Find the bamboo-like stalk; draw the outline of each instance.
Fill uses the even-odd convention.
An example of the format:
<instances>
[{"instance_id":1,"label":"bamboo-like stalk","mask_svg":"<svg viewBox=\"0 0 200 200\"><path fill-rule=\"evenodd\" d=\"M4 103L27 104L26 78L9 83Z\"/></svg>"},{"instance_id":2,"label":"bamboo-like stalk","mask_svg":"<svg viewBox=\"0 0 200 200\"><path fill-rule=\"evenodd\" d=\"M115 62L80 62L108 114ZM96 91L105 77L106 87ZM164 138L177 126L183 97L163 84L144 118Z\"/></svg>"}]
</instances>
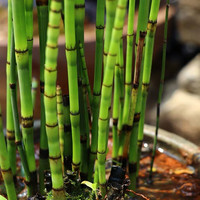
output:
<instances>
[{"instance_id":1,"label":"bamboo-like stalk","mask_svg":"<svg viewBox=\"0 0 200 200\"><path fill-rule=\"evenodd\" d=\"M111 0L113 1L107 0L106 1L106 24L105 33L104 50L104 54L103 52L104 58L103 56L104 62L103 61L104 65L104 73L105 71L105 70L107 58L108 53L111 39L112 31L114 24L115 15L117 3L117 0Z\"/></svg>"},{"instance_id":2,"label":"bamboo-like stalk","mask_svg":"<svg viewBox=\"0 0 200 200\"><path fill-rule=\"evenodd\" d=\"M98 133L98 124L99 108L101 92L102 69L103 59L103 46L104 26L104 20L105 4L105 0L98 0L97 2L96 17L96 40L95 55L95 59L94 80L93 90L92 109L93 118L92 125L92 132L91 145L90 154L89 175L89 180L91 180L94 169L94 163L97 156Z\"/></svg>"},{"instance_id":3,"label":"bamboo-like stalk","mask_svg":"<svg viewBox=\"0 0 200 200\"><path fill-rule=\"evenodd\" d=\"M128 125L129 117L129 111L131 98L132 80L132 71L133 53L133 48L134 30L134 23L135 5L135 0L130 0L129 2L128 19L127 38L127 43L126 60L126 64L125 83L125 96L123 112L123 125L126 126Z\"/></svg>"},{"instance_id":4,"label":"bamboo-like stalk","mask_svg":"<svg viewBox=\"0 0 200 200\"><path fill-rule=\"evenodd\" d=\"M37 6L38 16L39 40L40 48L40 101L41 105L40 118L40 148L39 169L39 190L41 194L44 194L44 188L45 190L44 181L44 171L48 169L49 169L49 155L47 138L45 126L45 120L44 99L44 73L45 55L45 51L47 36L48 16L48 0L37 0L36 2Z\"/></svg>"},{"instance_id":5,"label":"bamboo-like stalk","mask_svg":"<svg viewBox=\"0 0 200 200\"><path fill-rule=\"evenodd\" d=\"M86 180L88 175L88 162L87 164L88 158L88 153L87 142L89 134L89 125L87 109L85 94L85 93L81 78L79 78L78 83L79 98L80 114L80 132L81 150L81 159L80 170L80 174L81 180ZM85 108L86 106L86 110ZM81 71L81 68L80 69Z\"/></svg>"},{"instance_id":6,"label":"bamboo-like stalk","mask_svg":"<svg viewBox=\"0 0 200 200\"><path fill-rule=\"evenodd\" d=\"M138 91L140 74L141 66L142 62L143 50L146 33L146 31L142 32L140 32L139 43L138 43L136 60L134 78L133 83L133 87L131 96L130 111L126 135L125 138L123 153L123 160L127 160L128 156L128 151L130 142L130 138L133 126L134 116L136 105ZM130 160L132 161L134 155L130 155ZM130 164L130 161L129 162Z\"/></svg>"},{"instance_id":7,"label":"bamboo-like stalk","mask_svg":"<svg viewBox=\"0 0 200 200\"><path fill-rule=\"evenodd\" d=\"M7 78L6 81L6 104L6 129L7 143L7 147L9 159L10 164L14 178L15 180L16 172L16 152L15 137L14 126L11 101L11 96L9 87L10 77L10 61L11 43L11 38L12 26L12 11L11 0L9 0L8 3L8 35L7 50L7 54L6 73Z\"/></svg>"},{"instance_id":8,"label":"bamboo-like stalk","mask_svg":"<svg viewBox=\"0 0 200 200\"><path fill-rule=\"evenodd\" d=\"M30 183L30 174L27 160L25 152L21 134L20 130L20 126L18 112L17 98L16 91L16 67L15 50L14 39L13 30L12 33L11 47L10 58L10 78L9 82L11 98L12 111L13 117L14 127L15 139L15 143L17 147L21 160L22 165L24 170L25 178L25 182L27 185L28 192L28 196L30 196L32 195L34 190L33 187L34 185Z\"/></svg>"},{"instance_id":9,"label":"bamboo-like stalk","mask_svg":"<svg viewBox=\"0 0 200 200\"><path fill-rule=\"evenodd\" d=\"M30 76L28 76L29 72L29 60L28 49L27 44L26 31L22 31L25 27L25 6L23 0L12 0L13 23L14 25L15 48L16 59L18 68L19 83L20 91L21 109L22 129L23 137L25 148L26 155L28 163L31 179L31 183L34 185L33 188L34 189L33 194L36 193L37 189L36 184L37 186L37 181L36 168L34 148L33 133L33 110L31 92L31 83Z\"/></svg>"},{"instance_id":10,"label":"bamboo-like stalk","mask_svg":"<svg viewBox=\"0 0 200 200\"><path fill-rule=\"evenodd\" d=\"M126 11L127 0L119 0L118 3L114 25L108 54L107 58L106 67L102 88L102 94L100 106L99 118L98 125L99 123L98 136L98 152L97 156L98 158L99 180L101 191L104 198L106 191L105 183L106 185L105 170L105 166L106 152L107 148L106 143L107 143L106 138L108 127L109 109L112 90L113 80L114 68L116 60L117 52L119 43L122 36L123 27L124 23L124 19Z\"/></svg>"},{"instance_id":11,"label":"bamboo-like stalk","mask_svg":"<svg viewBox=\"0 0 200 200\"><path fill-rule=\"evenodd\" d=\"M92 94L90 85L89 80L87 68L86 63L84 51L83 46L80 42L79 47L81 57L81 61L82 69L83 74L82 75L83 87L85 87L87 91L89 102L90 107L92 103Z\"/></svg>"},{"instance_id":12,"label":"bamboo-like stalk","mask_svg":"<svg viewBox=\"0 0 200 200\"><path fill-rule=\"evenodd\" d=\"M69 87L70 107L70 116L72 128L72 137L73 147L72 145L73 152L72 165L72 169L75 171L79 171L80 165L80 158L81 160L80 151L80 124L79 100L78 89L77 68L77 53L76 49L75 30L75 5L73 0L65 0L64 7L65 19L64 17L65 24L65 28L66 50L66 54L68 66L68 83Z\"/></svg>"},{"instance_id":13,"label":"bamboo-like stalk","mask_svg":"<svg viewBox=\"0 0 200 200\"><path fill-rule=\"evenodd\" d=\"M15 187L13 177L12 171L10 167L8 152L6 146L3 130L2 120L1 107L0 108L0 161L1 171L5 185L7 193L8 199L9 200L13 200L17 199Z\"/></svg>"},{"instance_id":14,"label":"bamboo-like stalk","mask_svg":"<svg viewBox=\"0 0 200 200\"><path fill-rule=\"evenodd\" d=\"M57 86L56 94L57 96L57 112L58 120L59 134L59 138L60 148L63 168L64 170L64 120L63 105L62 90L60 86Z\"/></svg>"},{"instance_id":15,"label":"bamboo-like stalk","mask_svg":"<svg viewBox=\"0 0 200 200\"><path fill-rule=\"evenodd\" d=\"M33 110L35 106L36 94L37 94L38 82L36 78L33 78L32 81L32 98Z\"/></svg>"},{"instance_id":16,"label":"bamboo-like stalk","mask_svg":"<svg viewBox=\"0 0 200 200\"><path fill-rule=\"evenodd\" d=\"M149 20L147 28L146 46L145 48L144 67L142 82L142 103L141 118L139 124L138 137L138 141L141 145L142 144L143 138L143 131L145 114L148 91L150 81L152 62L153 56L154 40L156 29L157 21L157 17L159 9L160 4L160 0L152 0L150 12ZM140 146L139 149L141 146L140 144Z\"/></svg>"},{"instance_id":17,"label":"bamboo-like stalk","mask_svg":"<svg viewBox=\"0 0 200 200\"><path fill-rule=\"evenodd\" d=\"M138 127L140 119L141 107L141 100L142 86L143 66L145 48L143 51L143 57L141 63L140 72L139 85L138 89L137 96L136 104L134 113L133 128L131 134L130 142L129 155L129 174L131 182L130 189L132 189L134 190L136 186L136 182L137 162L136 164L137 156L137 145L134 145L137 143L138 133ZM147 28L148 18L149 14L150 0L146 1L147 0L141 0L139 5L138 20L137 31L136 35L135 52L137 58L137 48L139 41L140 32L145 32Z\"/></svg>"},{"instance_id":18,"label":"bamboo-like stalk","mask_svg":"<svg viewBox=\"0 0 200 200\"><path fill-rule=\"evenodd\" d=\"M117 128L119 115L120 97L120 72L119 59L119 55L118 53L117 60L115 65L114 80L114 88L113 105L113 111L112 115L113 121L112 134L113 132L113 142L112 157L112 161L114 165L116 160L117 160L118 152L118 145L119 141L118 139Z\"/></svg>"},{"instance_id":19,"label":"bamboo-like stalk","mask_svg":"<svg viewBox=\"0 0 200 200\"><path fill-rule=\"evenodd\" d=\"M157 138L159 126L160 109L160 105L162 97L163 90L164 84L165 73L166 59L167 40L168 20L168 12L170 3L169 0L167 0L166 3L165 23L164 30L164 37L163 46L162 63L161 74L159 90L158 98L157 103L157 109L156 126L155 135L154 140L153 151L151 159L150 171L149 176L150 181L152 178L152 172L154 161L156 150L157 142Z\"/></svg>"},{"instance_id":20,"label":"bamboo-like stalk","mask_svg":"<svg viewBox=\"0 0 200 200\"><path fill-rule=\"evenodd\" d=\"M72 136L71 131L70 116L69 99L69 95L64 95L63 98L63 102L64 122L64 162L65 170L71 170L72 160Z\"/></svg>"},{"instance_id":21,"label":"bamboo-like stalk","mask_svg":"<svg viewBox=\"0 0 200 200\"><path fill-rule=\"evenodd\" d=\"M120 41L119 52L119 64L120 82L120 94L119 111L119 117L117 131L118 129L118 138L119 142L118 151L118 160L122 165L123 159L122 160L123 151L124 141L125 137L125 133L123 127L123 116L124 98L124 93L125 89L124 84L125 80L124 79L124 63L123 46L123 36Z\"/></svg>"},{"instance_id":22,"label":"bamboo-like stalk","mask_svg":"<svg viewBox=\"0 0 200 200\"><path fill-rule=\"evenodd\" d=\"M45 59L45 71L44 78L45 76L44 99L45 110L46 124L46 131L48 140L49 154L50 169L51 169L52 185L53 199L65 199L65 194L63 186L62 167L61 155L59 141L59 134L57 117L56 96L56 90L57 68L58 44L59 28L61 17L61 11L62 5L61 1L52 0L51 2L49 14L49 22L47 32L47 39Z\"/></svg>"},{"instance_id":23,"label":"bamboo-like stalk","mask_svg":"<svg viewBox=\"0 0 200 200\"><path fill-rule=\"evenodd\" d=\"M29 57L29 67L30 79L31 81L32 75L32 57L33 41L33 0L26 0L24 1L25 3L25 13L26 29L27 41Z\"/></svg>"}]
</instances>

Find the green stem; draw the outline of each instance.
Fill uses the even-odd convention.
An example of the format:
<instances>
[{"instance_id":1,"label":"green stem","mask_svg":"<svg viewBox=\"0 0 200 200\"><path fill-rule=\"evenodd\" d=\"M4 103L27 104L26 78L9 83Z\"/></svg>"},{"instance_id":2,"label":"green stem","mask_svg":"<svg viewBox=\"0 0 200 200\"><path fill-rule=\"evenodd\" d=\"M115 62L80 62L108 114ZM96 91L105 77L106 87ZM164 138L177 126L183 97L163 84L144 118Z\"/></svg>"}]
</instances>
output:
<instances>
[{"instance_id":1,"label":"green stem","mask_svg":"<svg viewBox=\"0 0 200 200\"><path fill-rule=\"evenodd\" d=\"M27 185L28 192L28 196L31 196L33 193L33 188L32 188L34 185L30 183L30 174L27 160L25 152L21 134L20 130L20 126L18 112L17 98L16 91L16 69L15 52L14 37L12 32L11 50L10 54L11 59L10 66L10 82L9 82L11 98L12 111L14 123L15 142L16 145L20 156L22 165L24 170L25 178L25 182Z\"/></svg>"},{"instance_id":2,"label":"green stem","mask_svg":"<svg viewBox=\"0 0 200 200\"><path fill-rule=\"evenodd\" d=\"M3 130L2 120L1 107L0 109L0 161L1 171L5 185L7 193L8 199L9 200L15 200L17 199L15 187L13 177L12 171L10 167L8 152L6 146Z\"/></svg>"},{"instance_id":3,"label":"green stem","mask_svg":"<svg viewBox=\"0 0 200 200\"><path fill-rule=\"evenodd\" d=\"M39 173L39 190L41 194L44 194L44 188L45 190L44 181L44 171L48 169L49 169L49 155L47 138L45 126L45 120L44 99L44 73L45 55L45 51L47 36L48 16L48 0L37 0L36 3L37 3L38 19L39 36L40 52L40 101L41 105L40 122L41 120L40 129L40 144Z\"/></svg>"},{"instance_id":4,"label":"green stem","mask_svg":"<svg viewBox=\"0 0 200 200\"><path fill-rule=\"evenodd\" d=\"M126 64L125 83L125 96L123 114L123 125L127 126L128 124L130 109L131 94L132 84L132 71L133 53L133 48L134 30L134 23L135 5L135 0L130 0L129 3L128 19L127 38L127 47L126 60Z\"/></svg>"},{"instance_id":5,"label":"green stem","mask_svg":"<svg viewBox=\"0 0 200 200\"><path fill-rule=\"evenodd\" d=\"M104 50L104 71L105 73L105 69L107 60L107 56L109 49L111 39L112 31L114 24L115 15L117 3L117 0L111 0L113 1L107 0L106 1L106 24L105 33Z\"/></svg>"},{"instance_id":6,"label":"green stem","mask_svg":"<svg viewBox=\"0 0 200 200\"><path fill-rule=\"evenodd\" d=\"M143 131L145 115L146 105L147 98L149 85L150 81L151 71L153 55L154 41L155 34L156 30L157 20L158 11L159 11L160 0L152 0L152 2L150 12L149 20L147 28L146 46L145 48L144 67L144 69L142 81L142 103L141 118L139 124L138 140L140 148L143 140Z\"/></svg>"},{"instance_id":7,"label":"green stem","mask_svg":"<svg viewBox=\"0 0 200 200\"><path fill-rule=\"evenodd\" d=\"M119 141L118 140L117 127L119 115L119 107L120 101L119 103L120 97L120 74L119 59L119 55L118 53L117 60L115 66L114 86L114 90L113 105L113 111L112 115L113 121L113 125L112 129L113 133L113 143L112 156L113 164L115 164L116 159L117 161L118 151L118 145Z\"/></svg>"},{"instance_id":8,"label":"green stem","mask_svg":"<svg viewBox=\"0 0 200 200\"><path fill-rule=\"evenodd\" d=\"M80 135L80 120L79 103L78 86L77 65L77 53L76 49L75 30L75 2L72 0L65 0L64 10L65 16L64 20L65 24L65 29L66 49L66 53L68 68L68 83L69 87L70 107L70 116L72 128L72 137L73 147L72 145L73 150L72 167L74 171L79 171L81 158Z\"/></svg>"},{"instance_id":9,"label":"green stem","mask_svg":"<svg viewBox=\"0 0 200 200\"><path fill-rule=\"evenodd\" d=\"M157 110L156 127L154 141L153 148L153 152L151 162L150 168L150 172L149 177L151 181L152 178L152 172L154 161L156 151L157 139L158 132L159 126L160 107L160 105L163 91L164 81L165 74L166 58L167 40L167 36L168 22L168 18L169 2L170 4L169 0L167 0L166 3L166 11L165 18L164 35L163 52L162 57L162 61L161 76L160 80L159 93L157 103Z\"/></svg>"},{"instance_id":10,"label":"green stem","mask_svg":"<svg viewBox=\"0 0 200 200\"><path fill-rule=\"evenodd\" d=\"M29 67L30 79L31 81L32 75L32 57L33 41L33 0L25 0L25 15L26 27L27 43L28 47L29 61Z\"/></svg>"},{"instance_id":11,"label":"green stem","mask_svg":"<svg viewBox=\"0 0 200 200\"><path fill-rule=\"evenodd\" d=\"M12 27L12 9L11 0L9 0L8 3L8 36L7 51L7 55L6 74L7 78L6 85L7 83L6 88L7 91L6 96L6 125L7 147L10 165L12 170L13 176L16 176L16 152L15 137L14 126L11 101L11 96L9 87L10 77L10 63L11 41L12 35L11 37Z\"/></svg>"},{"instance_id":12,"label":"green stem","mask_svg":"<svg viewBox=\"0 0 200 200\"><path fill-rule=\"evenodd\" d=\"M21 109L22 129L24 145L25 145L25 150L29 168L31 179L33 185L33 194L35 194L37 190L37 181L36 168L34 148L33 131L33 110L31 92L31 83L30 76L28 76L29 72L29 55L28 48L27 44L26 31L22 31L26 27L25 20L25 6L23 0L12 0L13 22L14 26L15 48L16 59L18 68L19 84L20 91Z\"/></svg>"},{"instance_id":13,"label":"green stem","mask_svg":"<svg viewBox=\"0 0 200 200\"><path fill-rule=\"evenodd\" d=\"M59 140L61 153L63 169L64 169L64 118L63 105L62 90L60 86L57 86L56 94L57 96L57 113L58 119L59 135Z\"/></svg>"},{"instance_id":14,"label":"green stem","mask_svg":"<svg viewBox=\"0 0 200 200\"><path fill-rule=\"evenodd\" d=\"M105 0L98 0L97 2L96 15L96 39L95 56L95 60L94 79L93 92L92 111L93 115L92 128L92 132L91 145L90 154L89 175L89 180L91 180L94 169L94 164L97 154L98 134L98 124L99 108L101 92L101 84L102 74L103 54L103 46L104 26L104 20L105 4Z\"/></svg>"},{"instance_id":15,"label":"green stem","mask_svg":"<svg viewBox=\"0 0 200 200\"><path fill-rule=\"evenodd\" d=\"M61 155L59 141L59 134L57 116L56 93L57 66L58 46L59 27L61 18L61 11L62 5L61 1L52 0L51 2L49 14L49 22L47 32L46 54L45 55L45 71L44 78L45 76L44 99L45 110L46 124L46 131L48 140L49 154L50 170L51 168L52 185L53 199L65 199L65 194L63 185L62 166Z\"/></svg>"},{"instance_id":16,"label":"green stem","mask_svg":"<svg viewBox=\"0 0 200 200\"><path fill-rule=\"evenodd\" d=\"M98 134L98 152L97 156L98 158L99 178L99 182L101 187L101 191L104 198L105 195L106 189L105 183L106 185L105 168L106 152L107 148L105 143L107 143L106 139L108 127L109 110L111 99L113 80L114 68L116 60L117 53L119 43L122 36L124 21L126 10L127 0L119 0L118 3L114 25L108 54L107 58L106 67L102 88L102 94L100 106L99 121L98 120L99 125Z\"/></svg>"},{"instance_id":17,"label":"green stem","mask_svg":"<svg viewBox=\"0 0 200 200\"><path fill-rule=\"evenodd\" d=\"M131 184L129 188L134 190L136 186L136 176L137 168L139 168L135 166L135 159L137 159L137 154L139 154L137 151L137 146L135 146L135 144L137 141L138 131L138 127L140 119L141 107L141 97L143 69L144 58L144 54L145 50L143 50L143 55L140 68L139 87L138 87L136 104L134 113L133 128L132 133L131 131L130 146L132 148L129 148L129 160L132 162L129 162L129 167L130 167L129 171L129 175L131 180ZM138 19L137 31L136 35L135 50L136 58L137 56L137 49L139 41L140 33L141 32L145 32L147 28L148 18L149 14L150 0L146 1L147 0L140 0L139 6ZM137 166L139 164L139 160L138 159L138 163Z\"/></svg>"}]
</instances>

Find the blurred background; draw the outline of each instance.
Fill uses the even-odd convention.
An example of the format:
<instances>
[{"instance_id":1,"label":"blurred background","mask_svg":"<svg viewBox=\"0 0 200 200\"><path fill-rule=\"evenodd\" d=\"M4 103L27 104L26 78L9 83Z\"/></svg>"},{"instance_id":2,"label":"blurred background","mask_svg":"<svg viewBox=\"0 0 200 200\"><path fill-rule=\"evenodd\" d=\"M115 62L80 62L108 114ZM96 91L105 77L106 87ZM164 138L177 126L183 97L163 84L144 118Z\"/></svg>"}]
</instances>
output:
<instances>
[{"instance_id":1,"label":"blurred background","mask_svg":"<svg viewBox=\"0 0 200 200\"><path fill-rule=\"evenodd\" d=\"M200 145L200 36L200 5L199 0L171 0L169 12L169 22L167 52L166 74L164 92L161 107L160 127L169 131L174 132L199 145ZM147 124L155 125L156 115L156 103L158 95L158 90L160 79L162 52L164 24L165 12L165 0L161 0L161 6L158 19L158 23L156 35L152 74L147 106L146 119ZM5 125L6 101L6 56L7 34L7 0L0 0L0 86L0 99L4 121ZM89 75L91 85L93 85L95 41L95 26L96 4L96 0L86 0L85 41L86 59ZM65 53L65 44L62 26L61 24L61 35L59 39L58 75L58 83L63 89L64 93L68 93L67 84L67 73ZM37 21L37 11L34 7L34 37L33 60L33 76L39 80L39 45ZM38 88L37 95L36 106L34 111L35 119L39 119L40 115L39 92ZM126 24L124 30L124 52L126 49ZM137 13L136 11L135 22L135 31L137 27Z\"/></svg>"}]
</instances>

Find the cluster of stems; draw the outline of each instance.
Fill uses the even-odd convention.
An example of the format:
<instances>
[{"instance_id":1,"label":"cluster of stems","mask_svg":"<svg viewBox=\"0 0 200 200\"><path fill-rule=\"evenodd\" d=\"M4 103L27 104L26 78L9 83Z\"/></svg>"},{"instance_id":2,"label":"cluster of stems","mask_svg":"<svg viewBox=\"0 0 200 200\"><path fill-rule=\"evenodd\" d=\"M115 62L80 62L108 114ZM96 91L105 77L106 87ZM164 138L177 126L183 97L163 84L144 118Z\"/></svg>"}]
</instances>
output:
<instances>
[{"instance_id":1,"label":"cluster of stems","mask_svg":"<svg viewBox=\"0 0 200 200\"><path fill-rule=\"evenodd\" d=\"M97 183L104 199L107 191L105 166L109 140L111 108L112 108L112 136L113 140L112 159L112 164L121 166L128 172L131 182L130 189L135 190L139 167L139 162L141 151L147 97L150 80L157 19L160 4L160 0L139 0L139 6L137 28L136 35L134 31L135 11L136 0L97 0L96 15L96 38L94 72L94 84L91 88L86 64L84 38L85 0L36 0L38 15L38 21L40 52L40 102L41 108L40 117L39 187L37 187L37 176L33 135L33 112L37 94L38 81L32 78L33 21L33 0L8 0L8 44L6 69L7 73L7 86L6 129L7 145L6 145L2 127L2 123L0 118L0 162L1 170L5 183L8 199L17 199L14 183L16 179L16 147L19 153L24 172L24 178L28 192L28 196L34 196L39 190L39 194L46 195L44 176L45 170L50 170L52 182L52 193L53 199L66 199L66 194L63 176L66 170L73 170L79 178ZM62 88L57 85L57 73L58 43L61 19L64 23L65 41L65 49L67 64L69 94L63 94ZM150 176L152 176L152 170L155 154L159 120L159 109L163 89L166 55L167 23L168 16L169 0L167 0L164 36L163 54L161 80L159 92L156 130ZM123 30L128 9L126 43L126 63L124 67ZM19 89L21 109L21 131L17 100L17 80L19 84Z\"/></svg>"}]
</instances>

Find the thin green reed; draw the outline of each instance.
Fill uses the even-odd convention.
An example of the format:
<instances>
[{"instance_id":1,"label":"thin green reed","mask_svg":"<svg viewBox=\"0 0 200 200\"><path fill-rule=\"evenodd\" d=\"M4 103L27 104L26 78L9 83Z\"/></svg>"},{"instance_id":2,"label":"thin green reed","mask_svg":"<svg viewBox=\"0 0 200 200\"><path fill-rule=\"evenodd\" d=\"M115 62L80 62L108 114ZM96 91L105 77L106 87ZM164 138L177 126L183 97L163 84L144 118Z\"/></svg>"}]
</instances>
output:
<instances>
[{"instance_id":1,"label":"thin green reed","mask_svg":"<svg viewBox=\"0 0 200 200\"><path fill-rule=\"evenodd\" d=\"M81 158L80 136L80 121L79 102L78 85L77 64L77 51L76 47L75 30L75 2L72 0L65 0L64 5L64 13L65 31L66 49L66 53L68 68L68 83L69 87L70 109L70 116L72 128L72 149L73 154L72 163L72 167L74 171L79 171Z\"/></svg>"},{"instance_id":2,"label":"thin green reed","mask_svg":"<svg viewBox=\"0 0 200 200\"><path fill-rule=\"evenodd\" d=\"M98 124L99 108L101 92L102 69L103 61L103 47L104 27L104 20L105 4L105 0L98 0L97 2L96 15L96 38L95 55L95 59L94 80L93 90L92 109L93 118L92 125L92 134L91 143L90 154L89 175L89 180L91 180L94 169L94 166L95 160L97 156L98 133Z\"/></svg>"},{"instance_id":3,"label":"thin green reed","mask_svg":"<svg viewBox=\"0 0 200 200\"><path fill-rule=\"evenodd\" d=\"M5 185L8 198L8 200L16 200L17 198L13 176L9 160L8 152L7 149L4 135L3 131L2 116L1 111L1 107L0 109L0 158L1 174L2 174Z\"/></svg>"},{"instance_id":4,"label":"thin green reed","mask_svg":"<svg viewBox=\"0 0 200 200\"><path fill-rule=\"evenodd\" d=\"M27 43L26 31L24 30L25 24L25 6L23 0L12 0L13 25L14 25L15 48L16 60L18 68L19 85L20 91L21 111L22 127L23 139L25 147L25 150L29 168L31 178L31 182L34 186L33 187L34 190L33 193L36 193L37 187L36 188L37 182L36 168L34 148L33 131L33 110L31 92L31 83L30 76L28 76L29 72L29 55Z\"/></svg>"},{"instance_id":5,"label":"thin green reed","mask_svg":"<svg viewBox=\"0 0 200 200\"><path fill-rule=\"evenodd\" d=\"M27 41L29 56L29 66L30 80L32 77L32 57L33 41L33 0L27 0L23 1L25 2L25 15L26 27Z\"/></svg>"},{"instance_id":6,"label":"thin green reed","mask_svg":"<svg viewBox=\"0 0 200 200\"><path fill-rule=\"evenodd\" d=\"M59 134L59 140L61 153L63 169L64 169L64 118L63 105L62 90L60 86L57 86L56 92L57 98L57 116L58 120Z\"/></svg>"},{"instance_id":7,"label":"thin green reed","mask_svg":"<svg viewBox=\"0 0 200 200\"><path fill-rule=\"evenodd\" d=\"M88 72L86 64L85 56L83 46L84 45L80 43L79 46L79 48L81 56L81 60L82 70L83 74L82 75L83 87L85 87L87 91L89 102L90 107L92 103L92 94L90 85L89 81Z\"/></svg>"},{"instance_id":8,"label":"thin green reed","mask_svg":"<svg viewBox=\"0 0 200 200\"><path fill-rule=\"evenodd\" d=\"M124 21L126 10L127 0L119 0L116 12L115 20L113 29L112 34L110 45L107 58L106 67L102 88L102 93L100 107L99 118L98 122L99 126L98 131L98 152L97 156L98 158L99 180L101 191L104 198L106 191L105 183L106 185L105 168L105 163L107 146L106 135L107 137L108 126L109 110L111 99L113 81L114 69L117 53L119 43L122 36Z\"/></svg>"},{"instance_id":9,"label":"thin green reed","mask_svg":"<svg viewBox=\"0 0 200 200\"><path fill-rule=\"evenodd\" d=\"M159 90L158 98L157 103L157 110L156 127L154 140L153 151L151 162L150 169L149 177L151 181L152 178L152 172L154 161L156 151L157 139L158 132L159 126L160 107L160 105L162 97L163 90L164 84L165 73L166 59L167 42L167 38L168 22L168 17L169 5L170 1L168 0L166 2L165 25L164 28L164 37L163 46L162 63L161 74Z\"/></svg>"},{"instance_id":10,"label":"thin green reed","mask_svg":"<svg viewBox=\"0 0 200 200\"><path fill-rule=\"evenodd\" d=\"M137 97L134 114L133 125L130 141L130 147L131 147L129 151L129 159L133 159L137 158L137 149L135 145L135 144L137 141L138 131L138 127L140 119L141 105L141 96L142 82L143 70L144 50L143 51L143 56L141 65L140 70L139 86L138 88ZM150 0L146 1L147 0L141 0L139 4L138 18L137 29L135 47L135 54L137 58L137 48L139 41L140 32L145 32L147 28L148 18L149 14ZM134 162L133 164L131 160L130 167L129 171L131 182L130 188L133 190L136 184L136 174L137 168Z\"/></svg>"},{"instance_id":11,"label":"thin green reed","mask_svg":"<svg viewBox=\"0 0 200 200\"><path fill-rule=\"evenodd\" d=\"M153 55L154 41L156 29L157 22L157 18L160 4L160 0L152 0L150 12L149 20L147 28L146 44L145 51L144 64L144 68L142 82L142 103L141 118L139 123L138 138L138 142L140 143L139 148L141 148L141 146L143 139L143 132L145 115L146 105L147 98L149 85L150 81L151 71ZM139 162L139 155L138 157L138 164Z\"/></svg>"},{"instance_id":12,"label":"thin green reed","mask_svg":"<svg viewBox=\"0 0 200 200\"><path fill-rule=\"evenodd\" d=\"M6 129L7 143L7 147L10 165L11 165L12 172L14 177L16 176L16 151L15 138L14 125L12 112L11 97L9 86L10 78L10 56L11 48L11 44L12 20L12 11L11 0L9 0L8 3L8 35L7 50L7 54L6 73L6 78L7 76L6 83Z\"/></svg>"},{"instance_id":13,"label":"thin green reed","mask_svg":"<svg viewBox=\"0 0 200 200\"><path fill-rule=\"evenodd\" d=\"M103 60L104 66L104 73L105 71L106 64L107 58L107 56L109 49L111 39L112 31L114 24L115 15L117 3L117 0L111 0L113 1L107 0L106 1L106 24L105 33L104 50L103 56L104 62Z\"/></svg>"},{"instance_id":14,"label":"thin green reed","mask_svg":"<svg viewBox=\"0 0 200 200\"><path fill-rule=\"evenodd\" d=\"M17 65L16 66L15 51L14 39L13 30L12 32L12 36L10 54L10 76L9 83L11 98L12 111L13 117L14 127L15 139L15 143L17 147L21 159L21 163L23 167L24 171L25 178L25 182L27 186L28 194L28 196L31 196L33 193L33 187L36 187L32 184L30 184L30 174L27 160L24 147L22 138L20 130L20 125L18 111L17 99L16 90L16 79L17 79L16 75Z\"/></svg>"},{"instance_id":15,"label":"thin green reed","mask_svg":"<svg viewBox=\"0 0 200 200\"><path fill-rule=\"evenodd\" d=\"M123 112L123 125L126 126L128 125L129 116L130 110L129 110L131 98L132 80L132 71L133 65L132 67L133 57L133 49L134 31L134 24L135 6L135 0L130 0L129 3L128 18L127 37L127 45L126 58L125 85L125 96Z\"/></svg>"},{"instance_id":16,"label":"thin green reed","mask_svg":"<svg viewBox=\"0 0 200 200\"><path fill-rule=\"evenodd\" d=\"M119 55L118 53L115 66L114 77L114 87L113 104L113 110L112 114L113 124L112 130L113 138L112 158L113 165L117 159L118 153L118 146L119 140L118 138L117 127L119 115L120 97L120 70L119 59Z\"/></svg>"},{"instance_id":17,"label":"thin green reed","mask_svg":"<svg viewBox=\"0 0 200 200\"><path fill-rule=\"evenodd\" d=\"M49 20L47 32L47 38L45 58L45 62L44 83L45 81L44 90L44 98L46 126L46 131L48 140L49 154L50 170L51 168L52 185L53 199L65 199L65 194L63 186L62 166L60 146L59 139L59 135L57 115L56 92L57 68L58 44L58 40L60 29L61 13L62 5L61 1L53 0L51 2L49 14Z\"/></svg>"},{"instance_id":18,"label":"thin green reed","mask_svg":"<svg viewBox=\"0 0 200 200\"><path fill-rule=\"evenodd\" d=\"M37 0L36 3L37 4L38 18L39 39L40 49L40 102L41 106L40 113L40 148L39 169L39 190L41 194L44 194L44 188L45 190L44 181L44 171L48 169L49 169L49 155L47 138L45 126L45 120L44 99L44 72L45 56L45 52L47 36L48 16L49 12L48 11L48 0Z\"/></svg>"},{"instance_id":19,"label":"thin green reed","mask_svg":"<svg viewBox=\"0 0 200 200\"><path fill-rule=\"evenodd\" d=\"M123 126L123 115L124 97L125 88L124 85L125 81L124 76L124 63L123 46L123 37L121 37L120 42L119 48L118 50L119 60L119 64L120 82L119 86L120 88L120 94L119 111L119 118L117 127L118 133L118 141L119 139L118 148L118 161L122 164L123 160L122 162L123 148L124 144L125 134Z\"/></svg>"},{"instance_id":20,"label":"thin green reed","mask_svg":"<svg viewBox=\"0 0 200 200\"><path fill-rule=\"evenodd\" d=\"M133 84L131 99L131 112L129 120L129 126L131 127L128 137L128 141L125 141L125 144L124 153L128 154L128 147L129 149L129 174L130 172L131 186L130 184L131 189L135 189L136 185L136 173L135 175L137 165L136 164L137 158L136 154L137 148L137 138L138 134L134 134L133 132L134 128L133 126L135 119L134 114L136 113L136 109L135 111L138 95L138 91L140 79L140 74L142 62L143 55L143 51L146 34L146 31L142 32L140 32L139 43L138 41L135 69ZM130 148L129 146L130 143Z\"/></svg>"}]
</instances>

